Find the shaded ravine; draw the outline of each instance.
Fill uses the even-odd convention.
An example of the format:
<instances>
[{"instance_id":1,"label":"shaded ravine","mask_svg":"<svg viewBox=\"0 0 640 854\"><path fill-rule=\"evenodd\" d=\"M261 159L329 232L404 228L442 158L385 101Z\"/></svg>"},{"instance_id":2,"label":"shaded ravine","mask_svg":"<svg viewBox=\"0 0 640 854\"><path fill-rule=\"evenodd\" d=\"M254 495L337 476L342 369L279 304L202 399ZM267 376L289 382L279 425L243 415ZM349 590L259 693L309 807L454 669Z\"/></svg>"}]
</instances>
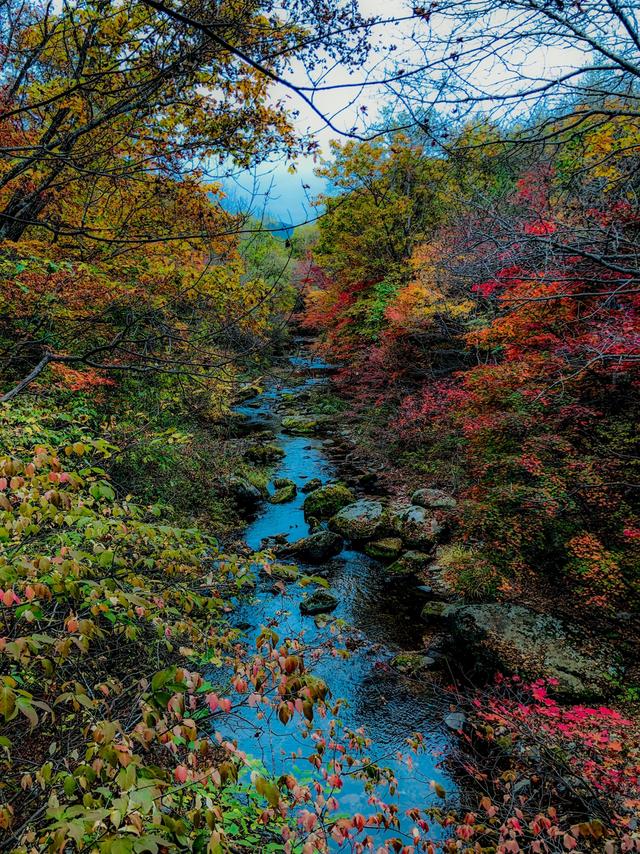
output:
<instances>
[{"instance_id":1,"label":"shaded ravine","mask_svg":"<svg viewBox=\"0 0 640 854\"><path fill-rule=\"evenodd\" d=\"M338 557L320 568L340 603L331 616L355 629L353 648L349 658L323 657L310 669L328 683L333 697L346 700L339 717L347 729L363 727L372 743L368 756L393 769L400 785L394 795L382 790L382 800L397 803L401 814L410 807L425 808L432 800L431 781L437 781L449 792L455 787L439 764L447 752L450 736L442 719L447 711L443 693L436 685L409 679L388 664L398 652L422 650L425 627L419 617L424 600L411 580L392 585L387 579L383 564L347 546ZM274 478L290 478L299 489L295 500L284 504L265 504L244 531L244 540L253 551L261 550L266 539L282 533L291 542L310 533L304 518L302 487L313 477L326 482L339 479L339 472L328 456L323 438L284 434L280 425L283 397L304 391L317 383L326 382L328 365L304 355L292 358L291 381L270 384L264 392L236 408L251 424L269 424L285 454L273 473ZM246 629L250 644L265 625L272 626L281 637L295 637L304 632L306 643L313 647L331 638L331 627L300 613L299 603L314 587L304 589L295 583L287 585L285 594L275 589L273 579L259 577L253 600L239 605L234 619ZM249 709L242 720L236 719L229 734L236 738L241 749L261 760L271 773L296 772L294 754L303 757L314 751L293 725L283 726L276 720L271 733L261 734L254 710ZM338 796L340 811L372 813L363 784L346 776L344 788ZM407 738L417 731L425 737L425 749L407 761ZM398 835L396 831L379 832L375 841ZM309 764L301 761L299 773L308 774ZM315 574L319 567L307 567L308 573ZM402 830L409 831L413 824L407 821Z\"/></svg>"}]
</instances>

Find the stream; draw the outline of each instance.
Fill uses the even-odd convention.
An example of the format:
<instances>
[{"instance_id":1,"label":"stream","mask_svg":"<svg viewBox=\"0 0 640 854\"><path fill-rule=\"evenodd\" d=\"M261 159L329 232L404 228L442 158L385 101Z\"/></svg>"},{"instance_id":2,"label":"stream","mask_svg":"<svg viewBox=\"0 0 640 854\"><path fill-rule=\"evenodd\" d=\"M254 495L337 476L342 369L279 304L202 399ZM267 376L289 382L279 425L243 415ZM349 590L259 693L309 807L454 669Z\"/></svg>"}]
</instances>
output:
<instances>
[{"instance_id":1,"label":"stream","mask_svg":"<svg viewBox=\"0 0 640 854\"><path fill-rule=\"evenodd\" d=\"M423 601L414 581L389 582L383 564L348 546L339 555L321 568L340 604L327 621L300 614L299 603L314 587L303 588L295 583L286 586L286 594L274 589L274 579L259 577L253 600L239 605L235 620L246 629L250 645L263 626L270 625L282 637L295 637L304 632L306 644L320 646L330 635L332 619L343 620L358 639L348 659L324 657L311 666L312 672L327 681L333 697L346 700L339 716L346 729L364 728L372 743L367 755L393 770L399 783L394 794L382 790L382 800L398 804L400 816L410 807L425 807L432 802L430 783L435 780L449 792L456 787L439 764L448 747L450 735L442 719L447 711L440 688L422 679L408 679L388 664L398 652L424 650L424 625L419 618ZM255 552L264 547L264 539L286 533L289 543L311 533L303 515L304 485L310 478L320 478L323 483L338 480L341 475L329 456L327 438L289 435L280 428L284 400L328 380L329 366L301 350L301 355L292 357L290 379L271 383L263 393L235 408L251 425L269 424L285 454L272 474L274 478L291 478L299 490L294 500L284 504L265 504L244 530L244 541ZM312 745L293 725L283 726L277 720L270 735L261 737L250 709L247 716L233 724L231 735L238 740L240 748L260 760L270 773L309 774L309 763L296 761L314 751ZM346 775L344 787L338 795L340 812L371 814L374 810L362 783ZM408 751L406 739L417 731L424 736L425 749L416 754ZM377 831L376 843L398 836L398 831ZM406 819L401 830L409 832L414 823ZM308 573L316 574L319 567L307 568Z\"/></svg>"}]
</instances>

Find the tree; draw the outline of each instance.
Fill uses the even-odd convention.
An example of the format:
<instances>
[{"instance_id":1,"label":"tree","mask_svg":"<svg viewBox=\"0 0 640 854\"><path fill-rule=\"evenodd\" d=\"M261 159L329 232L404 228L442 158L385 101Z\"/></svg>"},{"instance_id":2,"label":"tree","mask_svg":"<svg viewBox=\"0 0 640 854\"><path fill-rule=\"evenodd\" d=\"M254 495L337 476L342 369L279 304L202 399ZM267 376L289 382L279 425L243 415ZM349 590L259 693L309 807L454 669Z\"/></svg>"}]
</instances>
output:
<instances>
[{"instance_id":1,"label":"tree","mask_svg":"<svg viewBox=\"0 0 640 854\"><path fill-rule=\"evenodd\" d=\"M231 160L246 167L253 159L284 149L288 155L314 144L296 139L284 102L267 98L270 85L291 60L309 58L308 41L313 41L316 63L332 27L350 24L355 35L330 38L330 55L361 43L358 16L348 7L332 2L318 4L313 14L304 14L298 2L285 3L277 12L270 2L192 6L188 11L199 19L200 29L143 0L120 3L103 0L58 4L11 1L1 11L4 39L0 125L3 129L0 233L11 241L21 239L27 227L35 225L53 234L110 243L119 238L130 242L132 234L106 226L100 215L106 200L146 172L174 178L186 174L201 175L209 159ZM72 193L78 201L75 215L59 201ZM140 240L166 239L168 235L141 233Z\"/></svg>"},{"instance_id":2,"label":"tree","mask_svg":"<svg viewBox=\"0 0 640 854\"><path fill-rule=\"evenodd\" d=\"M321 68L324 58L358 61L366 50L367 26L350 4L335 0L315 4L312 13L296 0L275 6L268 0L246 3L194 4L179 11L143 0L45 3L10 1L1 8L2 42L0 106L0 235L5 241L1 292L6 375L10 385L3 398L9 400L33 382L50 364L91 371L163 373L206 381L227 364L229 346L246 355L262 345L259 338L273 303L274 281L266 281L261 271L247 270L237 243L247 221L225 211L219 186L206 179L211 168L243 167L279 152L287 157L314 149L314 142L295 132L287 103L270 92L279 75L295 61Z\"/></svg>"}]
</instances>

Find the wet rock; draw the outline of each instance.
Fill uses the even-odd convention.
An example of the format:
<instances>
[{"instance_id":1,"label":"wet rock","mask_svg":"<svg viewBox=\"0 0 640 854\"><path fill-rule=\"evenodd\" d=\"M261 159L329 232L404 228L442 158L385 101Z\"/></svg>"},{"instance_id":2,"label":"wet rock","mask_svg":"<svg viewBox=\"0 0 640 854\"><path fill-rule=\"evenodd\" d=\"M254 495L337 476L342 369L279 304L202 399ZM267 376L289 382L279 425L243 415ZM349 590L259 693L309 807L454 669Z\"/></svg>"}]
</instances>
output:
<instances>
[{"instance_id":1,"label":"wet rock","mask_svg":"<svg viewBox=\"0 0 640 854\"><path fill-rule=\"evenodd\" d=\"M244 457L254 462L265 464L274 462L284 457L285 453L283 449L278 445L274 443L264 442L257 442L250 445L245 451Z\"/></svg>"},{"instance_id":2,"label":"wet rock","mask_svg":"<svg viewBox=\"0 0 640 854\"><path fill-rule=\"evenodd\" d=\"M557 692L566 699L581 702L603 697L612 691L612 678L616 675L614 652L601 643L596 654L586 648L581 630L552 616L537 613L520 605L490 603L478 605L451 604L446 606L443 615L448 623L457 653L472 660L477 668L492 672L498 669L519 673L526 678L541 678L558 680Z\"/></svg>"},{"instance_id":3,"label":"wet rock","mask_svg":"<svg viewBox=\"0 0 640 854\"><path fill-rule=\"evenodd\" d=\"M301 491L306 494L311 492L322 487L322 481L318 478L311 478L301 489Z\"/></svg>"},{"instance_id":4,"label":"wet rock","mask_svg":"<svg viewBox=\"0 0 640 854\"><path fill-rule=\"evenodd\" d=\"M443 531L443 524L424 508L416 505L400 505L391 508L389 515L390 528L408 545L415 549L428 550L433 548L438 541Z\"/></svg>"},{"instance_id":5,"label":"wet rock","mask_svg":"<svg viewBox=\"0 0 640 854\"><path fill-rule=\"evenodd\" d=\"M283 418L281 423L283 431L293 435L314 435L320 433L326 426L326 421L306 415L291 415Z\"/></svg>"},{"instance_id":6,"label":"wet rock","mask_svg":"<svg viewBox=\"0 0 640 854\"><path fill-rule=\"evenodd\" d=\"M307 537L302 538L286 546L286 552L305 562L312 563L321 563L339 554L344 546L344 539L335 532L322 530Z\"/></svg>"},{"instance_id":7,"label":"wet rock","mask_svg":"<svg viewBox=\"0 0 640 854\"><path fill-rule=\"evenodd\" d=\"M309 494L305 499L303 507L305 518L313 517L317 519L329 519L344 507L353 502L355 497L351 491L345 486L341 484L329 484L315 490Z\"/></svg>"},{"instance_id":8,"label":"wet rock","mask_svg":"<svg viewBox=\"0 0 640 854\"><path fill-rule=\"evenodd\" d=\"M297 494L297 488L294 483L290 483L281 488L277 489L274 495L270 499L271 504L279 504L286 503L293 500Z\"/></svg>"},{"instance_id":9,"label":"wet rock","mask_svg":"<svg viewBox=\"0 0 640 854\"><path fill-rule=\"evenodd\" d=\"M427 597L431 597L433 594L433 588L428 585L417 585L416 590Z\"/></svg>"},{"instance_id":10,"label":"wet rock","mask_svg":"<svg viewBox=\"0 0 640 854\"><path fill-rule=\"evenodd\" d=\"M288 478L278 477L272 481L273 485L276 489L280 489L284 488L288 486L295 486L294 481Z\"/></svg>"},{"instance_id":11,"label":"wet rock","mask_svg":"<svg viewBox=\"0 0 640 854\"><path fill-rule=\"evenodd\" d=\"M263 496L260 490L246 479L239 477L231 477L228 482L228 486L229 492L238 506L250 509L254 508L263 500Z\"/></svg>"},{"instance_id":12,"label":"wet rock","mask_svg":"<svg viewBox=\"0 0 640 854\"><path fill-rule=\"evenodd\" d=\"M349 540L361 541L372 539L385 525L386 513L381 503L373 500L364 499L345 506L329 520L329 527Z\"/></svg>"},{"instance_id":13,"label":"wet rock","mask_svg":"<svg viewBox=\"0 0 640 854\"><path fill-rule=\"evenodd\" d=\"M416 490L411 497L411 504L420 506L426 509L441 510L452 510L457 506L457 502L455 498L441 490L424 488Z\"/></svg>"},{"instance_id":14,"label":"wet rock","mask_svg":"<svg viewBox=\"0 0 640 854\"><path fill-rule=\"evenodd\" d=\"M423 653L413 652L406 652L396 655L391 661L391 665L402 673L409 676L415 676L431 668L435 663L435 659Z\"/></svg>"},{"instance_id":15,"label":"wet rock","mask_svg":"<svg viewBox=\"0 0 640 854\"><path fill-rule=\"evenodd\" d=\"M365 543L364 552L370 556L379 560L392 560L398 556L402 550L402 540L399 538L389 537Z\"/></svg>"},{"instance_id":16,"label":"wet rock","mask_svg":"<svg viewBox=\"0 0 640 854\"><path fill-rule=\"evenodd\" d=\"M293 581L299 577L299 572L297 567L289 564L276 563L272 563L265 567L261 568L261 574L267 577L283 581Z\"/></svg>"},{"instance_id":17,"label":"wet rock","mask_svg":"<svg viewBox=\"0 0 640 854\"><path fill-rule=\"evenodd\" d=\"M337 598L327 590L321 589L316 591L300 602L300 610L302 614L311 615L323 614L332 612L338 606L339 602Z\"/></svg>"},{"instance_id":18,"label":"wet rock","mask_svg":"<svg viewBox=\"0 0 640 854\"><path fill-rule=\"evenodd\" d=\"M453 731L458 732L463 731L466 724L466 716L460 712L454 712L447 714L444 718L444 723L447 728Z\"/></svg>"},{"instance_id":19,"label":"wet rock","mask_svg":"<svg viewBox=\"0 0 640 854\"><path fill-rule=\"evenodd\" d=\"M394 576L409 576L418 574L428 563L430 559L429 555L424 552L412 550L406 552L397 560L388 567L387 571Z\"/></svg>"}]
</instances>

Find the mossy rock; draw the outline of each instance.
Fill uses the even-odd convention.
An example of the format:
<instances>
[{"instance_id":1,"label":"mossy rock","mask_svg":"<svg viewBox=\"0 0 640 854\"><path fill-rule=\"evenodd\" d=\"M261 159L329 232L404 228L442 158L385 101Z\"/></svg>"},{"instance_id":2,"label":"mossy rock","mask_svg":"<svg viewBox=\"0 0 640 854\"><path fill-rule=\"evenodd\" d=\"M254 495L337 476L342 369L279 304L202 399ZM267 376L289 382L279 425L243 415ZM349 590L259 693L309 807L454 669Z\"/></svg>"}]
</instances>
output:
<instances>
[{"instance_id":1,"label":"mossy rock","mask_svg":"<svg viewBox=\"0 0 640 854\"><path fill-rule=\"evenodd\" d=\"M301 602L299 607L302 614L309 615L323 614L331 612L337 608L339 601L336 596L324 589L321 589L316 591Z\"/></svg>"},{"instance_id":2,"label":"mossy rock","mask_svg":"<svg viewBox=\"0 0 640 854\"><path fill-rule=\"evenodd\" d=\"M447 604L440 601L433 601L425 604L421 612L421 618L428 623L436 622L445 619Z\"/></svg>"},{"instance_id":3,"label":"mossy rock","mask_svg":"<svg viewBox=\"0 0 640 854\"><path fill-rule=\"evenodd\" d=\"M339 554L345 545L341 536L334 532L322 530L300 539L283 547L283 553L290 554L301 560L311 563L321 563Z\"/></svg>"},{"instance_id":4,"label":"mossy rock","mask_svg":"<svg viewBox=\"0 0 640 854\"><path fill-rule=\"evenodd\" d=\"M322 481L318 478L311 478L301 489L301 491L306 494L311 492L322 487Z\"/></svg>"},{"instance_id":5,"label":"mossy rock","mask_svg":"<svg viewBox=\"0 0 640 854\"><path fill-rule=\"evenodd\" d=\"M392 560L398 556L402 550L402 541L400 538L390 537L369 542L364 545L364 552L368 555L379 560Z\"/></svg>"},{"instance_id":6,"label":"mossy rock","mask_svg":"<svg viewBox=\"0 0 640 854\"><path fill-rule=\"evenodd\" d=\"M265 576L274 579L284 581L295 581L299 576L299 571L297 567L289 564L274 563L269 565L268 570L264 568L260 572Z\"/></svg>"},{"instance_id":7,"label":"mossy rock","mask_svg":"<svg viewBox=\"0 0 640 854\"><path fill-rule=\"evenodd\" d=\"M451 633L453 646L460 660L468 660L476 671L493 674L496 670L517 673L527 679L555 680L554 692L566 701L581 703L596 701L611 695L615 688L615 683L624 672L613 648L601 640L595 648L579 625L511 603L489 603L475 605L451 604L442 606Z\"/></svg>"},{"instance_id":8,"label":"mossy rock","mask_svg":"<svg viewBox=\"0 0 640 854\"><path fill-rule=\"evenodd\" d=\"M456 508L457 502L455 498L442 490L429 488L415 490L411 497L411 504L420 506L426 509L437 510L452 510Z\"/></svg>"},{"instance_id":9,"label":"mossy rock","mask_svg":"<svg viewBox=\"0 0 640 854\"><path fill-rule=\"evenodd\" d=\"M390 662L392 666L403 674L409 676L416 676L431 668L435 663L435 659L422 653L414 652L407 652L396 655Z\"/></svg>"},{"instance_id":10,"label":"mossy rock","mask_svg":"<svg viewBox=\"0 0 640 854\"><path fill-rule=\"evenodd\" d=\"M310 416L294 415L283 417L281 424L284 432L295 435L312 435L316 434L322 430L325 424L322 420Z\"/></svg>"},{"instance_id":11,"label":"mossy rock","mask_svg":"<svg viewBox=\"0 0 640 854\"><path fill-rule=\"evenodd\" d=\"M237 400L242 401L248 400L262 393L264 389L261 385L254 383L238 388L235 394Z\"/></svg>"},{"instance_id":12,"label":"mossy rock","mask_svg":"<svg viewBox=\"0 0 640 854\"><path fill-rule=\"evenodd\" d=\"M274 462L284 457L285 453L283 449L277 444L264 442L266 443L256 443L249 446L246 450L244 456L251 461L264 464Z\"/></svg>"},{"instance_id":13,"label":"mossy rock","mask_svg":"<svg viewBox=\"0 0 640 854\"><path fill-rule=\"evenodd\" d=\"M263 497L261 490L247 479L242 477L231 477L228 482L228 490L237 506L242 507L253 508L262 501Z\"/></svg>"},{"instance_id":14,"label":"mossy rock","mask_svg":"<svg viewBox=\"0 0 640 854\"><path fill-rule=\"evenodd\" d=\"M277 490L273 496L271 496L270 501L273 504L280 504L292 501L297 496L297 489L295 484L291 483Z\"/></svg>"},{"instance_id":15,"label":"mossy rock","mask_svg":"<svg viewBox=\"0 0 640 854\"><path fill-rule=\"evenodd\" d=\"M280 489L284 488L288 486L295 485L294 481L289 478L279 477L272 480L273 484L276 489Z\"/></svg>"},{"instance_id":16,"label":"mossy rock","mask_svg":"<svg viewBox=\"0 0 640 854\"><path fill-rule=\"evenodd\" d=\"M417 505L401 505L390 508L389 517L389 523L391 528L409 547L422 550L433 548L439 540L443 532L443 524L427 510Z\"/></svg>"},{"instance_id":17,"label":"mossy rock","mask_svg":"<svg viewBox=\"0 0 640 854\"><path fill-rule=\"evenodd\" d=\"M313 491L306 497L303 506L305 518L325 519L329 519L337 513L344 507L352 503L355 497L351 491L345 486L341 484L329 484Z\"/></svg>"},{"instance_id":18,"label":"mossy rock","mask_svg":"<svg viewBox=\"0 0 640 854\"><path fill-rule=\"evenodd\" d=\"M381 503L373 500L365 499L344 505L330 520L329 527L347 539L357 541L362 541L371 539L381 532L385 526L386 513Z\"/></svg>"},{"instance_id":19,"label":"mossy rock","mask_svg":"<svg viewBox=\"0 0 640 854\"><path fill-rule=\"evenodd\" d=\"M430 556L424 552L416 551L407 551L387 568L391 574L399 576L411 576L417 574L430 563Z\"/></svg>"}]
</instances>

